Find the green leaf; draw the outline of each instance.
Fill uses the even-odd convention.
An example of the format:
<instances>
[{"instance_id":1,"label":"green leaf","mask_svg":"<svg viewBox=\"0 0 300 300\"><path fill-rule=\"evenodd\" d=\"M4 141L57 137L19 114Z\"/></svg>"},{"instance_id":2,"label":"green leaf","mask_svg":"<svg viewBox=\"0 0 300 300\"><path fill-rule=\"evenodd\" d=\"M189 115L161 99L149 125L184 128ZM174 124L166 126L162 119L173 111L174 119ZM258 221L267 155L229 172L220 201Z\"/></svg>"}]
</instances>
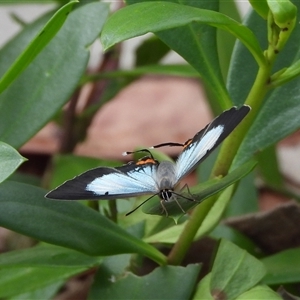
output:
<instances>
[{"instance_id":1,"label":"green leaf","mask_svg":"<svg viewBox=\"0 0 300 300\"><path fill-rule=\"evenodd\" d=\"M228 95L221 73L218 57L216 35L216 29L208 25L196 23L194 23L174 28L163 30L155 33L163 42L163 43L183 57L201 76L203 81L210 91L214 94L216 99L220 102L219 105L223 106L224 109L231 105ZM182 0L170 0L167 2L183 5L187 7L191 7L216 11L219 5L218 1L204 1ZM128 5L143 1L127 0ZM152 15L146 16L146 18L152 18ZM151 51L154 48L150 48L149 50ZM199 43L200 36L201 38Z\"/></svg>"},{"instance_id":2,"label":"green leaf","mask_svg":"<svg viewBox=\"0 0 300 300\"><path fill-rule=\"evenodd\" d=\"M27 159L23 157L12 147L7 144L0 141L0 183L10 176L18 167L22 163L27 160Z\"/></svg>"},{"instance_id":3,"label":"green leaf","mask_svg":"<svg viewBox=\"0 0 300 300\"><path fill-rule=\"evenodd\" d=\"M18 148L37 132L66 102L74 91L86 67L89 56L88 46L98 37L108 13L108 7L105 3L94 2L80 7L72 12L59 32L28 67L0 96L0 139L16 148ZM17 58L21 51L17 51L23 45L29 42L32 37L32 31L36 34L44 24L44 22L38 21L27 27L13 40L0 51L0 75L7 69L7 63L11 64Z\"/></svg>"},{"instance_id":4,"label":"green leaf","mask_svg":"<svg viewBox=\"0 0 300 300\"><path fill-rule=\"evenodd\" d=\"M200 269L199 265L194 264L186 267L176 266L170 266L158 267L150 274L140 277L128 272L122 276L110 270L108 266L99 269L98 273L96 274L95 281L90 294L89 299L116 299L143 299L189 299L192 295L194 288ZM111 278L111 281L106 279Z\"/></svg>"},{"instance_id":5,"label":"green leaf","mask_svg":"<svg viewBox=\"0 0 300 300\"><path fill-rule=\"evenodd\" d=\"M86 270L86 267L76 267L72 268L60 267L55 268L49 267L38 268L36 267L26 267L22 268L0 269L0 297L5 298L10 297L28 292L37 290L44 287L54 284L59 284L58 281L65 280L73 276ZM44 296L43 294L43 299L45 299Z\"/></svg>"},{"instance_id":6,"label":"green leaf","mask_svg":"<svg viewBox=\"0 0 300 300\"><path fill-rule=\"evenodd\" d=\"M57 11L40 32L31 42L16 60L13 64L0 80L0 95L16 78L34 59L52 39L60 29L64 23L72 9L73 5L79 1L75 0L72 0L64 6Z\"/></svg>"},{"instance_id":7,"label":"green leaf","mask_svg":"<svg viewBox=\"0 0 300 300\"><path fill-rule=\"evenodd\" d=\"M300 120L298 114L300 107L300 96L299 91L300 77L280 87L270 91L267 95L264 104L255 121L245 138L237 154L234 164L239 165L246 161L256 153L276 143L296 130L300 128ZM257 67L253 59L239 42L233 54L232 61L231 72L229 76L229 91L235 105L239 105L243 103L253 83L257 71ZM293 64L298 58L300 54L300 46L298 42L300 37L300 27L296 26L292 34L284 48L277 58L274 68L275 72ZM245 23L256 33L259 40L264 47L267 47L266 40L267 33L265 28L266 26L265 21L258 17L256 13L251 13ZM300 2L295 0L294 4L298 7L298 20L300 17L299 9L300 7Z\"/></svg>"},{"instance_id":8,"label":"green leaf","mask_svg":"<svg viewBox=\"0 0 300 300\"><path fill-rule=\"evenodd\" d=\"M68 201L70 202L48 200L44 198L45 190L21 183L6 181L0 185L0 200L1 204L0 217L0 226L1 226L46 242L80 251L89 255L110 255L124 253L139 253L147 256L160 263L165 263L165 257L156 249L129 234L117 225L93 210L76 202Z\"/></svg>"},{"instance_id":9,"label":"green leaf","mask_svg":"<svg viewBox=\"0 0 300 300\"><path fill-rule=\"evenodd\" d=\"M267 286L259 285L247 291L235 299L238 300L247 300L251 299L268 300L272 299L273 300L282 300L283 298L277 293Z\"/></svg>"},{"instance_id":10,"label":"green leaf","mask_svg":"<svg viewBox=\"0 0 300 300\"><path fill-rule=\"evenodd\" d=\"M6 253L0 255L0 297L20 295L20 299L35 299L38 295L44 299L48 293L53 294L63 283L66 279L74 275L99 265L103 258L89 256L69 249L47 245L43 245L27 249L14 251ZM27 293L32 293L31 295Z\"/></svg>"},{"instance_id":11,"label":"green leaf","mask_svg":"<svg viewBox=\"0 0 300 300\"><path fill-rule=\"evenodd\" d=\"M230 18L222 14L212 11L200 9L183 5L179 5L175 3L155 1L156 2L147 2L131 5L120 10L113 14L104 26L101 36L101 40L104 47L106 49L121 41L150 32L159 32L163 30L174 28L186 25L192 22L198 22L226 30L234 35L242 41L256 59L259 65L264 65L265 61L260 47L254 35L249 29Z\"/></svg>"},{"instance_id":12,"label":"green leaf","mask_svg":"<svg viewBox=\"0 0 300 300\"><path fill-rule=\"evenodd\" d=\"M290 249L270 256L262 259L261 262L266 266L267 273L263 280L263 284L272 284L270 285L279 284L292 283L300 281L300 259L299 261L300 253L300 248L296 248L294 249Z\"/></svg>"},{"instance_id":13,"label":"green leaf","mask_svg":"<svg viewBox=\"0 0 300 300\"><path fill-rule=\"evenodd\" d=\"M222 297L226 299L234 299L241 294L254 286L262 279L265 274L265 269L262 263L254 257L230 242L222 239L220 243L216 257L213 264L211 282L211 292L214 298Z\"/></svg>"},{"instance_id":14,"label":"green leaf","mask_svg":"<svg viewBox=\"0 0 300 300\"><path fill-rule=\"evenodd\" d=\"M194 1L186 0L182 1L172 0L172 2L147 2L135 4L120 10L109 19L104 28L102 36L102 41L105 47L109 47L116 43L129 38L144 34L148 32L153 32L165 43L172 49L177 52L199 72L209 90L214 94L214 98L218 101L218 109L222 108L224 110L232 105L223 81L219 64L216 41L216 30L207 25L214 26L228 31L239 37L247 44L260 65L264 64L262 52L253 34L248 29L232 19L224 15L211 10L200 8L218 9L218 3L206 1ZM138 1L126 1L130 3ZM179 6L176 2L180 2Z\"/></svg>"},{"instance_id":15,"label":"green leaf","mask_svg":"<svg viewBox=\"0 0 300 300\"><path fill-rule=\"evenodd\" d=\"M40 245L31 248L19 250L11 251L0 255L0 269L9 268L32 267L50 267L54 268L59 267L72 268L83 267L83 266L87 269L99 265L103 258L89 256L85 254L66 248L49 245Z\"/></svg>"},{"instance_id":16,"label":"green leaf","mask_svg":"<svg viewBox=\"0 0 300 300\"><path fill-rule=\"evenodd\" d=\"M241 167L234 170L227 175L222 178L217 178L209 180L194 187L190 189L191 194L185 191L184 196L188 198L192 197L196 201L189 201L183 198L178 198L177 200L180 204L184 211L186 211L194 207L203 201L207 198L219 192L239 180L253 170L256 164L256 161L249 161ZM146 203L143 207L143 211L148 214L163 215L165 213L162 209L161 203L156 199L158 198L153 198ZM176 221L185 214L180 208L176 201L166 202L163 203L168 213L168 216L172 217Z\"/></svg>"},{"instance_id":17,"label":"green leaf","mask_svg":"<svg viewBox=\"0 0 300 300\"><path fill-rule=\"evenodd\" d=\"M36 289L32 289L31 291L23 293L20 289L19 292L16 296L9 298L9 300L28 300L26 299L35 300L42 300L40 299L46 300L50 300L54 299L56 295L63 286L65 283L65 279L61 279L53 282L54 283L48 284L42 287L38 286L37 287Z\"/></svg>"}]
</instances>

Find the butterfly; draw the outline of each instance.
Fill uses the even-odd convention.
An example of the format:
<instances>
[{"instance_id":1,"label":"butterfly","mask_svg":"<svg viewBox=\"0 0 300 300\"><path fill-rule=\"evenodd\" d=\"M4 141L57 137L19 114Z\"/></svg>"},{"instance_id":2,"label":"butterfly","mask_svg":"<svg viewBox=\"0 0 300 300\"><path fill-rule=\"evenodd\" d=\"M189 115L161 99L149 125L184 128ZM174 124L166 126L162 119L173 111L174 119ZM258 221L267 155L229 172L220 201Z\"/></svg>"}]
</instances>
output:
<instances>
[{"instance_id":1,"label":"butterfly","mask_svg":"<svg viewBox=\"0 0 300 300\"><path fill-rule=\"evenodd\" d=\"M177 192L177 187L180 181L197 167L239 124L249 112L251 108L245 104L241 108L233 107L223 112L207 125L192 138L188 140L183 144L170 142L157 145L150 148L157 148L165 146L182 146L183 148L175 163L168 161L163 161L159 162L152 157L151 151L147 149L140 150L137 152L148 152L149 155L144 157L136 162L130 162L125 165L117 167L100 167L89 170L65 182L53 190L46 194L45 198L67 200L80 200L84 199L97 200L103 199L107 200L145 195L150 195L152 196L126 215L130 214L151 198L158 195L160 199L163 210L168 215L163 202L175 200L183 211L176 197L182 197L188 200L195 201L192 197L186 197ZM135 152L125 152L125 155L131 154Z\"/></svg>"}]
</instances>

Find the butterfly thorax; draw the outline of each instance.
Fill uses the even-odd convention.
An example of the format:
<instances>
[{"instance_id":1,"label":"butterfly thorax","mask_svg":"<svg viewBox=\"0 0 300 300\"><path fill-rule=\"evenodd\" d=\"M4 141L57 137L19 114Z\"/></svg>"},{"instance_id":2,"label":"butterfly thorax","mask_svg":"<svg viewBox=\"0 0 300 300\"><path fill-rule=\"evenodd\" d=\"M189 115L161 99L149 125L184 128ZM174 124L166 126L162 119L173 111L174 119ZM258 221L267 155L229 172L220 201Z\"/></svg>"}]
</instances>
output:
<instances>
[{"instance_id":1,"label":"butterfly thorax","mask_svg":"<svg viewBox=\"0 0 300 300\"><path fill-rule=\"evenodd\" d=\"M174 189L177 182L175 164L171 162L167 161L162 161L159 165L157 169L156 178L156 182L157 186L160 191L159 195L161 199L165 200L166 201L170 200L172 198Z\"/></svg>"}]
</instances>

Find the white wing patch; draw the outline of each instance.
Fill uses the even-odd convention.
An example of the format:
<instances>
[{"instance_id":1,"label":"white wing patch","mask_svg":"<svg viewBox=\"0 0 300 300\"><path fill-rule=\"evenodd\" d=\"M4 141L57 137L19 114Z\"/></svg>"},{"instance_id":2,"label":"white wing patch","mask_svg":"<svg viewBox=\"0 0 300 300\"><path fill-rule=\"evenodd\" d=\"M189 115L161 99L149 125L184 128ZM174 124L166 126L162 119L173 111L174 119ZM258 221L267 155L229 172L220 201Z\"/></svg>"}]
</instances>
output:
<instances>
[{"instance_id":1,"label":"white wing patch","mask_svg":"<svg viewBox=\"0 0 300 300\"><path fill-rule=\"evenodd\" d=\"M95 179L86 186L86 190L92 192L97 195L120 195L124 194L124 196L134 194L139 195L158 192L155 180L156 167L152 166L143 167L138 166L127 173L123 173L119 171L117 172L104 175Z\"/></svg>"},{"instance_id":2,"label":"white wing patch","mask_svg":"<svg viewBox=\"0 0 300 300\"><path fill-rule=\"evenodd\" d=\"M224 125L219 125L209 130L197 141L193 142L181 153L176 162L177 177L177 181L178 181L188 174L200 161L205 155L209 151L215 146L224 130Z\"/></svg>"}]
</instances>

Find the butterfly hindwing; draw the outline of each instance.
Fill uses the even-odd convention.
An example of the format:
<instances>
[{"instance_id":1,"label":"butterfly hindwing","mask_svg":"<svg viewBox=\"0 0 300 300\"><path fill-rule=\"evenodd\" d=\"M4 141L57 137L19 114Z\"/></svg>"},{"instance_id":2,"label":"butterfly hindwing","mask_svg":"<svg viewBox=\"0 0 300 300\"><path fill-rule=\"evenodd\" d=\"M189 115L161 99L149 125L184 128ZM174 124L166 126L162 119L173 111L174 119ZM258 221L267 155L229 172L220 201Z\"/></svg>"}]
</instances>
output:
<instances>
[{"instance_id":1,"label":"butterfly hindwing","mask_svg":"<svg viewBox=\"0 0 300 300\"><path fill-rule=\"evenodd\" d=\"M247 115L250 110L249 106L244 105L240 108L233 107L230 109L225 111L217 117L203 129L196 134L193 138L189 140L184 144L184 148L182 152L179 156L176 163L177 173L177 179L178 181L188 174L193 170L228 136L243 119Z\"/></svg>"},{"instance_id":2,"label":"butterfly hindwing","mask_svg":"<svg viewBox=\"0 0 300 300\"><path fill-rule=\"evenodd\" d=\"M49 192L46 196L47 198L56 199L72 200L89 199L108 199L125 198L140 195L158 193L155 177L158 164L154 159L146 157L140 160L136 163L129 163L123 166L114 168L105 167L101 167L90 170L72 179L67 181L55 189Z\"/></svg>"}]
</instances>

